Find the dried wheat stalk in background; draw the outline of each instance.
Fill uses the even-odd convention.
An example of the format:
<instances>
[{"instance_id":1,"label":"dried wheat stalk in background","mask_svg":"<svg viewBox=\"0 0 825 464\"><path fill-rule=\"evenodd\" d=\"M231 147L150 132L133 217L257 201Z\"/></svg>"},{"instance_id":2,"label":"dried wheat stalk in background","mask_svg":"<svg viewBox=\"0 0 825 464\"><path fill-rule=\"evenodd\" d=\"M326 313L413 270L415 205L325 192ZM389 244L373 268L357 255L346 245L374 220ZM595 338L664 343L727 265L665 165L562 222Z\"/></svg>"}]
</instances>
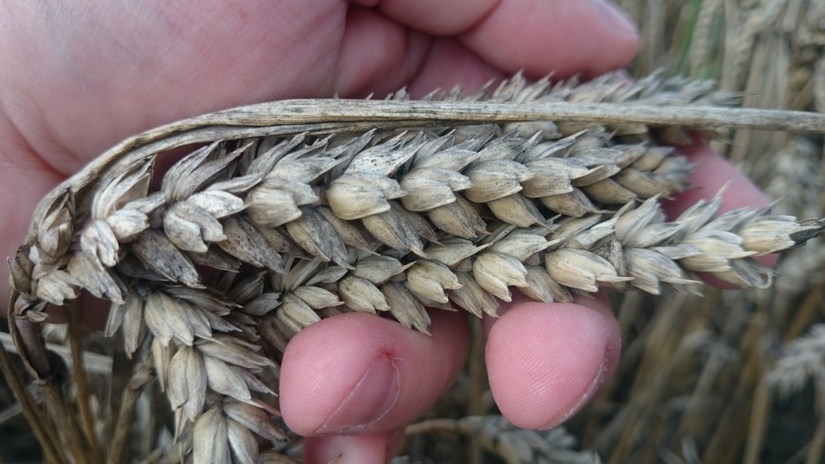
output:
<instances>
[{"instance_id":1,"label":"dried wheat stalk in background","mask_svg":"<svg viewBox=\"0 0 825 464\"><path fill-rule=\"evenodd\" d=\"M436 101L409 102L401 91L386 102L314 101L252 106L209 115L166 126L124 141L56 189L38 207L27 241L9 261L13 289L12 334L30 374L44 385L50 415L59 417L67 411L36 324L44 320L46 305L71 305L83 290L112 303L105 335L119 335L125 355L135 360L130 389L138 392L156 376L176 415L175 437L180 445L167 453L189 453L195 462L255 462L262 458L256 435L271 443L286 438L277 424L271 385L278 379L275 358L295 332L325 317L350 311L388 314L403 325L426 333L430 322L424 307L462 308L472 313L496 315L498 300L509 301L512 286L541 302L570 301L571 292L595 292L599 287L659 293L663 284L695 292L694 272L706 272L743 287L769 286L771 273L752 258L794 247L823 232L823 221L772 215L767 209L747 208L719 215L720 198L696 205L667 223L658 202L688 187L689 163L672 149L656 145L651 136L674 143L690 142L683 126L702 130L719 125L825 131L825 119L815 115L720 109L735 99L706 83L653 76L632 84L614 73L585 84L539 82L529 85L518 75L487 96L486 90L465 98L455 91ZM45 452L63 456L61 443L68 445L73 460L82 461L82 443L97 440L88 423L82 436L71 427L42 431ZM164 173L158 191L150 191L155 159L170 149L204 143ZM107 455L114 462L125 456L127 431L117 434Z\"/></svg>"},{"instance_id":2,"label":"dried wheat stalk in background","mask_svg":"<svg viewBox=\"0 0 825 464\"><path fill-rule=\"evenodd\" d=\"M774 285L769 289L730 293L706 287L703 298L680 295L652 298L638 292L625 296L616 309L626 343L621 363L611 384L578 418L583 422L570 427L583 448L596 450L606 462L659 462L665 457L670 462L747 463L800 461L821 463L825 441L825 413L817 405L824 404L825 388L815 380L823 371L809 371L806 387L787 398L788 385L777 390L779 376L769 375L787 347L789 357L802 353L792 341L806 333L822 335L813 324L822 323L824 252L821 238L782 255ZM642 30L643 49L628 71L635 76L643 76L663 66L670 73L717 79L724 90L741 93L743 107L823 112L825 89L825 3L821 0L673 0L618 0ZM773 211L800 217L822 217L823 139L819 134L740 129L711 144L778 203ZM694 343L700 334L704 342Z\"/></svg>"}]
</instances>

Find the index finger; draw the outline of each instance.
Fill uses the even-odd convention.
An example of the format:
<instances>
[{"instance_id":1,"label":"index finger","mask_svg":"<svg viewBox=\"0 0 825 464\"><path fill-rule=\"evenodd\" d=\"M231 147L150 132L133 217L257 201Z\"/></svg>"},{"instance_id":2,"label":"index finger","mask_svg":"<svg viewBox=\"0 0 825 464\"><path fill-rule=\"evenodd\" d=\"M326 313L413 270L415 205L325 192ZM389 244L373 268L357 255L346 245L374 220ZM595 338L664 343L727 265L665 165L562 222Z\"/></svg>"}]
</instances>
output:
<instances>
[{"instance_id":1,"label":"index finger","mask_svg":"<svg viewBox=\"0 0 825 464\"><path fill-rule=\"evenodd\" d=\"M672 200L662 202L668 217L674 218L698 201L710 199L716 196L723 188L721 212L749 206L760 207L769 206L770 200L747 177L720 155L711 149L704 143L700 143L680 150L690 161L693 165L689 177L691 187L678 195Z\"/></svg>"}]
</instances>

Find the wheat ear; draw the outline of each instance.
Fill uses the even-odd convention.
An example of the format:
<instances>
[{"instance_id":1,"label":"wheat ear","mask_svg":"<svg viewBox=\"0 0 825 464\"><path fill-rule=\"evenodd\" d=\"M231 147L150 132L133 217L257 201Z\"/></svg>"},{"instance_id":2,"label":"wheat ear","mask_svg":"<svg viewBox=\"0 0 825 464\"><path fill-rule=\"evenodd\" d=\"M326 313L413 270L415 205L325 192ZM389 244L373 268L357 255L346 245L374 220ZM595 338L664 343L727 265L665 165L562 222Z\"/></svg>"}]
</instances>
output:
<instances>
[{"instance_id":1,"label":"wheat ear","mask_svg":"<svg viewBox=\"0 0 825 464\"><path fill-rule=\"evenodd\" d=\"M384 101L316 100L282 102L238 108L171 124L123 141L55 189L38 207L26 241L9 261L13 291L13 336L32 376L48 385L54 369L35 330L48 304L67 305L85 291L112 303L105 335L120 335L126 353L135 358L136 389L149 382L142 367L150 363L177 416L176 436L193 447L194 462L254 462L260 458L257 436L272 442L285 439L271 403L278 353L297 331L325 317L349 311L387 314L406 326L426 333L430 322L425 307L462 308L474 314L495 314L500 300L509 301L513 287L541 302L570 301L571 292L589 293L605 286L624 291L635 287L657 295L665 285L696 292L695 272L707 272L740 286L768 287L772 273L752 258L794 247L823 232L823 221L771 215L768 209L748 208L720 214L720 197L697 204L672 221L666 222L658 201L688 188L689 162L655 140L689 144L688 128L712 137L720 126L825 132L825 117L817 114L730 109L736 96L714 91L710 83L652 77L632 83L613 73L587 83L540 81L529 85L518 75L496 89L462 97L458 91L410 102L403 91ZM203 143L164 174L159 190L150 191L155 159L171 149ZM66 443L81 440L61 429L55 433Z\"/></svg>"}]
</instances>

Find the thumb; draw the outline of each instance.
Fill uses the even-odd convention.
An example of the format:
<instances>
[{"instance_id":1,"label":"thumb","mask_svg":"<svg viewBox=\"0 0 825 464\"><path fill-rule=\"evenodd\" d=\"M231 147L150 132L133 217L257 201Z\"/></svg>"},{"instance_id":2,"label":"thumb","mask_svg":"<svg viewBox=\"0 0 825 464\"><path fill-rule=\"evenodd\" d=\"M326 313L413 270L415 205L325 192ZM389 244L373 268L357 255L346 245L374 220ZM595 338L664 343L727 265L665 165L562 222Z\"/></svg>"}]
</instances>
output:
<instances>
[{"instance_id":1,"label":"thumb","mask_svg":"<svg viewBox=\"0 0 825 464\"><path fill-rule=\"evenodd\" d=\"M518 300L498 319L489 324L486 358L491 389L495 400L501 411L513 424L524 428L547 429L558 425L580 410L601 388L614 371L621 348L621 336L619 326L604 300L579 298L575 304L548 304Z\"/></svg>"},{"instance_id":2,"label":"thumb","mask_svg":"<svg viewBox=\"0 0 825 464\"><path fill-rule=\"evenodd\" d=\"M284 420L293 431L304 436L335 434L378 434L406 425L424 413L456 377L467 356L468 338L467 319L464 314L436 310L431 312L431 337L415 332L396 322L364 313L349 313L322 320L299 332L287 346L281 368L280 405Z\"/></svg>"}]
</instances>

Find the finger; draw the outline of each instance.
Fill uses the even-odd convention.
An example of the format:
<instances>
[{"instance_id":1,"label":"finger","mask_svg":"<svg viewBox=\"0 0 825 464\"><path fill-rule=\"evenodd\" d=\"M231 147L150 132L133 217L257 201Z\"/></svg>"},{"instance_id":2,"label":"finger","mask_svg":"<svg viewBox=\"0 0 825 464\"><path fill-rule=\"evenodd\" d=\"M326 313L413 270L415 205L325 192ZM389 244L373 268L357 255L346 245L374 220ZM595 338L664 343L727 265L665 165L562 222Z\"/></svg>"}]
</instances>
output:
<instances>
[{"instance_id":1,"label":"finger","mask_svg":"<svg viewBox=\"0 0 825 464\"><path fill-rule=\"evenodd\" d=\"M389 432L371 435L339 436L334 435L318 437L308 437L304 443L304 459L307 464L320 463L353 464L389 462L391 458L395 456L403 443L404 429L400 428Z\"/></svg>"},{"instance_id":2,"label":"finger","mask_svg":"<svg viewBox=\"0 0 825 464\"><path fill-rule=\"evenodd\" d=\"M523 69L530 74L543 75L553 71L562 76L583 72L595 74L626 65L636 53L639 38L634 25L615 7L603 1L561 0L485 0L476 2L431 0L364 0L357 3L367 6L377 5L381 12L390 18L413 29L438 36L457 35L469 49L502 70L510 73Z\"/></svg>"},{"instance_id":3,"label":"finger","mask_svg":"<svg viewBox=\"0 0 825 464\"><path fill-rule=\"evenodd\" d=\"M674 218L694 204L699 201L712 198L724 189L721 199L722 203L720 213L743 207L765 207L769 205L770 201L755 185L736 168L711 149L704 143L700 143L695 146L681 150L693 164L689 177L692 188L680 194L672 200L663 202L663 207L668 217ZM707 273L697 273L703 280L717 287L725 289L734 289L739 287L721 280ZM773 254L757 257L756 261L765 266L772 268L778 262L778 255Z\"/></svg>"},{"instance_id":4,"label":"finger","mask_svg":"<svg viewBox=\"0 0 825 464\"><path fill-rule=\"evenodd\" d=\"M681 193L672 200L663 202L663 207L669 217L675 217L698 201L712 198L725 188L722 198L721 212L749 206L764 207L770 203L766 196L746 177L736 168L711 149L703 141L696 145L680 150L690 161L693 165L689 177L691 188Z\"/></svg>"},{"instance_id":5,"label":"finger","mask_svg":"<svg viewBox=\"0 0 825 464\"><path fill-rule=\"evenodd\" d=\"M431 34L441 37L455 36L463 47L450 54L453 62L471 62L452 83L442 78L438 87L455 85L467 79L484 82L502 71L509 74L523 69L528 75L541 76L553 73L559 78L578 73L593 75L624 66L632 59L638 49L638 36L632 23L614 7L601 0L586 1L576 0L516 0L469 2L458 1L363 0L354 3L375 8L353 8L347 16L347 31L342 39L336 91L342 94L360 94L368 89L379 94L386 93L411 80L417 86L417 73L439 68L428 64ZM498 71L494 74L478 68L477 63L485 63Z\"/></svg>"},{"instance_id":6,"label":"finger","mask_svg":"<svg viewBox=\"0 0 825 464\"><path fill-rule=\"evenodd\" d=\"M559 77L567 77L576 73L597 74L626 65L636 53L639 39L633 24L615 8L603 1L561 0L550 1L532 0L500 1L483 21L461 36L462 42L489 62L507 72L514 72L522 68L531 75L542 75L552 71Z\"/></svg>"},{"instance_id":7,"label":"finger","mask_svg":"<svg viewBox=\"0 0 825 464\"><path fill-rule=\"evenodd\" d=\"M417 333L402 326L396 322L365 314L352 313L323 320L303 330L288 344L282 364L280 393L282 414L288 426L300 435L370 433L378 433L406 425L425 412L457 375L466 358L469 339L466 316L459 313L432 311L431 337Z\"/></svg>"},{"instance_id":8,"label":"finger","mask_svg":"<svg viewBox=\"0 0 825 464\"><path fill-rule=\"evenodd\" d=\"M351 0L350 3L366 8L375 9L390 19L413 29L429 34L440 36L456 35L468 30L481 21L493 10L499 0L479 0L471 2L456 0Z\"/></svg>"},{"instance_id":9,"label":"finger","mask_svg":"<svg viewBox=\"0 0 825 464\"><path fill-rule=\"evenodd\" d=\"M448 91L457 86L461 87L465 93L469 93L475 91L491 81L503 78L505 74L488 63L475 54L469 52L456 38L435 38L432 42L424 61L407 87L413 98L419 98L437 89Z\"/></svg>"},{"instance_id":10,"label":"finger","mask_svg":"<svg viewBox=\"0 0 825 464\"><path fill-rule=\"evenodd\" d=\"M549 304L520 301L515 304L493 323L489 331L486 349L487 366L491 389L495 400L502 413L515 425L526 428L545 429L553 427L568 419L592 398L612 374L617 362L621 347L621 336L618 324L607 306L597 299L578 299L576 304Z\"/></svg>"},{"instance_id":11,"label":"finger","mask_svg":"<svg viewBox=\"0 0 825 464\"><path fill-rule=\"evenodd\" d=\"M8 269L5 258L14 256L18 246L23 243L31 220L31 213L35 208L37 201L63 178L61 174L55 171L44 162L29 152L25 142L18 135L3 131L5 126L0 113L0 146L4 147L0 152L0 202L3 206L0 215L0 232L3 236L0 240L0 258L4 259L0 265L0 317L5 316L10 290L8 286Z\"/></svg>"},{"instance_id":12,"label":"finger","mask_svg":"<svg viewBox=\"0 0 825 464\"><path fill-rule=\"evenodd\" d=\"M439 88L447 90L459 84L468 91L474 91L491 79L501 76L501 72L462 45L453 37L433 37L407 28L375 10L354 7L347 13L347 27L340 46L339 66L336 72L335 93L345 96L356 96L373 93L381 97L406 85L415 98Z\"/></svg>"}]
</instances>

